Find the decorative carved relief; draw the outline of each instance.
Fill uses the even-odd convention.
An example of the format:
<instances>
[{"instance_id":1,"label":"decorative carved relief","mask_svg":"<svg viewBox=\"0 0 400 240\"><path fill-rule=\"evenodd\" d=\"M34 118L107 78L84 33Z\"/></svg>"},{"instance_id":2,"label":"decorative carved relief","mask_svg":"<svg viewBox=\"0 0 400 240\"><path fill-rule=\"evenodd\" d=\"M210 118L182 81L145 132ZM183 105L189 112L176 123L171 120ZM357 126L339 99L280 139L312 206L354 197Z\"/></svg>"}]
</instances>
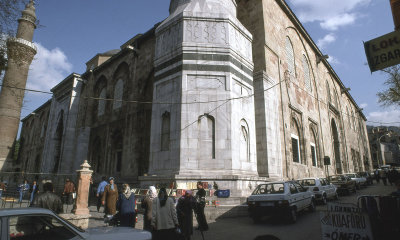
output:
<instances>
[{"instance_id":1,"label":"decorative carved relief","mask_svg":"<svg viewBox=\"0 0 400 240\"><path fill-rule=\"evenodd\" d=\"M218 89L225 90L226 80L224 76L199 76L191 75L189 76L188 77L188 85L187 89L189 90L193 90Z\"/></svg>"}]
</instances>

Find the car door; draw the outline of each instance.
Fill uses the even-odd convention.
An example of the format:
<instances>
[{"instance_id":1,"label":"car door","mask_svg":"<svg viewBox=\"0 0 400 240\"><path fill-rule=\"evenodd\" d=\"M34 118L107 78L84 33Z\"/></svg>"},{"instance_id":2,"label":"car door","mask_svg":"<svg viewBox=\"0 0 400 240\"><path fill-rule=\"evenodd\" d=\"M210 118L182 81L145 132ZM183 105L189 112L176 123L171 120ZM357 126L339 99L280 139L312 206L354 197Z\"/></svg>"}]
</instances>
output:
<instances>
[{"instance_id":1,"label":"car door","mask_svg":"<svg viewBox=\"0 0 400 240\"><path fill-rule=\"evenodd\" d=\"M290 199L290 205L292 206L296 206L298 210L301 210L303 208L302 204L302 200L298 190L294 184L295 183L289 183Z\"/></svg>"},{"instance_id":2,"label":"car door","mask_svg":"<svg viewBox=\"0 0 400 240\"><path fill-rule=\"evenodd\" d=\"M301 204L301 208L305 208L305 207L309 206L310 202L311 194L311 192L307 191L308 190L299 184L300 183L295 182L294 184L298 190L299 198L301 201L300 206Z\"/></svg>"},{"instance_id":3,"label":"car door","mask_svg":"<svg viewBox=\"0 0 400 240\"><path fill-rule=\"evenodd\" d=\"M15 216L10 216L8 219L8 235L10 240L19 239L23 236L23 239L40 240L49 240L54 239L59 240L82 239L78 234L69 227L56 218L50 215L17 215Z\"/></svg>"},{"instance_id":4,"label":"car door","mask_svg":"<svg viewBox=\"0 0 400 240\"><path fill-rule=\"evenodd\" d=\"M327 198L330 198L332 195L332 186L328 184L327 180L323 178L321 178L320 181L323 189L326 194Z\"/></svg>"}]
</instances>

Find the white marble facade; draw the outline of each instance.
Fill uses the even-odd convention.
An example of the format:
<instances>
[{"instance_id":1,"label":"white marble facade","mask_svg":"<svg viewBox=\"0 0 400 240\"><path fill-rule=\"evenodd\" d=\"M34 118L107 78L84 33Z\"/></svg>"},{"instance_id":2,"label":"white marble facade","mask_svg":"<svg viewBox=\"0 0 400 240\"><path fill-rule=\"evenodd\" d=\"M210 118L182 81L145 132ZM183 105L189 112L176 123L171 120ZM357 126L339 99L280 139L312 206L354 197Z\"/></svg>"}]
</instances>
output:
<instances>
[{"instance_id":1,"label":"white marble facade","mask_svg":"<svg viewBox=\"0 0 400 240\"><path fill-rule=\"evenodd\" d=\"M213 180L225 175L227 179L257 177L256 140L253 89L252 36L236 18L236 3L232 0L179 0L171 0L170 15L156 30L155 76L151 132L150 164L149 175L169 177L178 179L183 177L193 181L197 179ZM171 124L167 130L163 121ZM169 143L165 142L165 136L169 136ZM234 186L228 180L227 187Z\"/></svg>"}]
</instances>

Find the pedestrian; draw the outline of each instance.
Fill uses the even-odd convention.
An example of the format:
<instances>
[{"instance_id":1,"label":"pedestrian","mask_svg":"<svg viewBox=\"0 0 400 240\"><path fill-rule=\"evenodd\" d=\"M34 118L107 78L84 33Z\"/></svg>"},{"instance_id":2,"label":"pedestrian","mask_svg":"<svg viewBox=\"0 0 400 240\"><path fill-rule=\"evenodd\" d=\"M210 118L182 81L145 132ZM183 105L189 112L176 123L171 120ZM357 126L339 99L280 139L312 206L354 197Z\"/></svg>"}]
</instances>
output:
<instances>
[{"instance_id":1,"label":"pedestrian","mask_svg":"<svg viewBox=\"0 0 400 240\"><path fill-rule=\"evenodd\" d=\"M1 201L2 193L6 191L6 185L4 184L5 183L1 181L0 184L0 199Z\"/></svg>"},{"instance_id":2,"label":"pedestrian","mask_svg":"<svg viewBox=\"0 0 400 240\"><path fill-rule=\"evenodd\" d=\"M179 227L176 211L173 199L168 197L167 193L165 188L161 188L159 192L158 197L154 199L152 207L152 214L151 225L153 229L153 240L177 240L175 229Z\"/></svg>"},{"instance_id":3,"label":"pedestrian","mask_svg":"<svg viewBox=\"0 0 400 240\"><path fill-rule=\"evenodd\" d=\"M69 205L72 204L73 204L74 195L75 193L75 185L68 177L66 180L65 186L64 184L64 189L62 194L64 198L64 202Z\"/></svg>"},{"instance_id":4,"label":"pedestrian","mask_svg":"<svg viewBox=\"0 0 400 240\"><path fill-rule=\"evenodd\" d=\"M25 179L23 183L19 186L19 203L21 203L23 199L24 199L26 194L29 190L30 187L27 180Z\"/></svg>"},{"instance_id":5,"label":"pedestrian","mask_svg":"<svg viewBox=\"0 0 400 240\"><path fill-rule=\"evenodd\" d=\"M108 217L114 216L116 213L116 207L118 196L118 189L115 183L114 184L114 179L115 178L111 177L109 179L109 184L106 185L104 189L104 193L102 197L102 205L104 205L105 209L105 215Z\"/></svg>"},{"instance_id":6,"label":"pedestrian","mask_svg":"<svg viewBox=\"0 0 400 240\"><path fill-rule=\"evenodd\" d=\"M143 218L144 222L143 226L143 230L151 231L152 230L151 226L152 212L152 207L153 201L157 196L156 188L154 186L150 186L148 192L147 196L145 198L142 202L141 206L144 210L144 214Z\"/></svg>"},{"instance_id":7,"label":"pedestrian","mask_svg":"<svg viewBox=\"0 0 400 240\"><path fill-rule=\"evenodd\" d=\"M33 204L33 200L34 200L36 194L39 193L39 187L36 180L34 180L32 186L30 188L30 204Z\"/></svg>"},{"instance_id":8,"label":"pedestrian","mask_svg":"<svg viewBox=\"0 0 400 240\"><path fill-rule=\"evenodd\" d=\"M208 230L208 226L204 212L205 204L205 199L206 193L204 189L203 190L203 186L202 182L198 182L197 184L197 188L198 190L195 197L196 199L196 204L195 209L196 217L198 224L198 230L202 231L206 231Z\"/></svg>"},{"instance_id":9,"label":"pedestrian","mask_svg":"<svg viewBox=\"0 0 400 240\"><path fill-rule=\"evenodd\" d=\"M135 200L135 194L132 194L131 190L128 184L123 184L122 187L122 192L119 196L118 198L117 205L118 214L120 222L120 226L126 227L130 227L134 228L136 223L136 219Z\"/></svg>"},{"instance_id":10,"label":"pedestrian","mask_svg":"<svg viewBox=\"0 0 400 240\"><path fill-rule=\"evenodd\" d=\"M381 178L385 186L387 185L387 173L385 169L383 169L379 171L379 174L380 180Z\"/></svg>"},{"instance_id":11,"label":"pedestrian","mask_svg":"<svg viewBox=\"0 0 400 240\"><path fill-rule=\"evenodd\" d=\"M99 213L100 208L102 204L102 199L104 192L105 186L109 183L107 183L105 175L104 177L103 175L102 180L99 184L97 188L97 192L96 197L97 195L97 210Z\"/></svg>"},{"instance_id":12,"label":"pedestrian","mask_svg":"<svg viewBox=\"0 0 400 240\"><path fill-rule=\"evenodd\" d=\"M53 184L49 182L45 182L47 183L44 183L43 188L44 192L37 195L33 202L32 207L35 207L48 209L58 214L63 213L63 204L61 199L58 195L54 194L54 191Z\"/></svg>"},{"instance_id":13,"label":"pedestrian","mask_svg":"<svg viewBox=\"0 0 400 240\"><path fill-rule=\"evenodd\" d=\"M185 195L178 199L177 207L176 208L179 225L185 240L190 240L190 239L193 234L193 210L195 206L196 202L192 194L192 191L189 190L185 192Z\"/></svg>"},{"instance_id":14,"label":"pedestrian","mask_svg":"<svg viewBox=\"0 0 400 240\"><path fill-rule=\"evenodd\" d=\"M380 182L379 171L377 168L374 172L374 176L377 183L379 183Z\"/></svg>"}]
</instances>

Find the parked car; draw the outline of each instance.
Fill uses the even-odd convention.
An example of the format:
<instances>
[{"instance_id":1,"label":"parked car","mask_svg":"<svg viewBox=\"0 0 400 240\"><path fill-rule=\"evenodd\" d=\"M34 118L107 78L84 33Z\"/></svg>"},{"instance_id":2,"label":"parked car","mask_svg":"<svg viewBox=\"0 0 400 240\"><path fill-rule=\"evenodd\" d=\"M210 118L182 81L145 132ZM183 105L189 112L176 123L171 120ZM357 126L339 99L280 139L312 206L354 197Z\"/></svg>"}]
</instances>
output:
<instances>
[{"instance_id":1,"label":"parked car","mask_svg":"<svg viewBox=\"0 0 400 240\"><path fill-rule=\"evenodd\" d=\"M361 186L366 186L367 184L367 179L356 173L347 173L349 174L344 174L353 180L356 181L356 187L357 189L361 189Z\"/></svg>"},{"instance_id":2,"label":"parked car","mask_svg":"<svg viewBox=\"0 0 400 240\"><path fill-rule=\"evenodd\" d=\"M311 211L315 211L315 197L313 192L309 191L298 183L293 181L287 181L283 182L272 182L258 185L252 194L247 200L250 217L256 222L260 221L263 216L274 215L285 216L292 223L296 222L297 218L297 213L302 210L307 209Z\"/></svg>"},{"instance_id":3,"label":"parked car","mask_svg":"<svg viewBox=\"0 0 400 240\"><path fill-rule=\"evenodd\" d=\"M358 174L363 177L366 178L367 185L371 185L373 184L373 180L374 178L372 174L366 171L364 172L359 172Z\"/></svg>"},{"instance_id":4,"label":"parked car","mask_svg":"<svg viewBox=\"0 0 400 240\"><path fill-rule=\"evenodd\" d=\"M336 186L338 192L343 192L349 194L350 192L354 192L355 193L357 188L356 187L356 181L352 180L352 179L345 175L335 175L333 176L328 177L328 178L329 181Z\"/></svg>"},{"instance_id":5,"label":"parked car","mask_svg":"<svg viewBox=\"0 0 400 240\"><path fill-rule=\"evenodd\" d=\"M149 232L127 227L104 227L92 228L85 231L75 226L66 220L57 215L50 210L38 208L20 208L18 209L5 209L0 211L0 225L1 223L0 239L19 240L52 240L56 239L60 240L67 239L93 239L98 240L115 239L122 240L126 239L145 240L151 240L151 233Z\"/></svg>"},{"instance_id":6,"label":"parked car","mask_svg":"<svg viewBox=\"0 0 400 240\"><path fill-rule=\"evenodd\" d=\"M326 204L328 199L338 199L338 194L336 188L336 186L332 184L325 178L304 178L306 179L301 179L297 181L304 187L307 188L315 194L315 198L317 201L321 201L324 205Z\"/></svg>"}]
</instances>

